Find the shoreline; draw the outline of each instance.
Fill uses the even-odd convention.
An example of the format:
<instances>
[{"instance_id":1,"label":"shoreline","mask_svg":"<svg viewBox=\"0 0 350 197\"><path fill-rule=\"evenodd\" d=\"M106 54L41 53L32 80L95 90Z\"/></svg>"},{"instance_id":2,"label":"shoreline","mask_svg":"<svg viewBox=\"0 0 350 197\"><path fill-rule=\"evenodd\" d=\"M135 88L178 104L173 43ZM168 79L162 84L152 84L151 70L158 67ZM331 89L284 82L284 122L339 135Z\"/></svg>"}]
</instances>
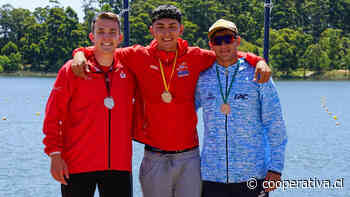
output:
<instances>
[{"instance_id":1,"label":"shoreline","mask_svg":"<svg viewBox=\"0 0 350 197\"><path fill-rule=\"evenodd\" d=\"M37 72L21 71L17 72L11 73L0 73L0 76L3 77L34 77L51 78L55 78L57 77L57 73L53 73Z\"/></svg>"},{"instance_id":2,"label":"shoreline","mask_svg":"<svg viewBox=\"0 0 350 197\"><path fill-rule=\"evenodd\" d=\"M312 76L308 76L304 78L303 76L298 76L282 77L274 75L273 74L273 79L276 81L348 81L350 80L350 76L345 75L342 73L337 73L337 71L329 71L322 75ZM0 73L0 77L29 77L48 78L53 78L57 77L57 73L34 72L26 71L18 71L20 72L8 73Z\"/></svg>"}]
</instances>

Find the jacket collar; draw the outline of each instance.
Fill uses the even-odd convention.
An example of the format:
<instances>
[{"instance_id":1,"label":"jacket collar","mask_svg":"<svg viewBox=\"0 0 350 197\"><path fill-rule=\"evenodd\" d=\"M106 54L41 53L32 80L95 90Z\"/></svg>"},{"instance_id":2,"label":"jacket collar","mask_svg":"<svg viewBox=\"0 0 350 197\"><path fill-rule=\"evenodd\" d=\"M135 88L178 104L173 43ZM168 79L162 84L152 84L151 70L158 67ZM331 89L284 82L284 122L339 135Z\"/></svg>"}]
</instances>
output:
<instances>
[{"instance_id":1,"label":"jacket collar","mask_svg":"<svg viewBox=\"0 0 350 197\"><path fill-rule=\"evenodd\" d=\"M237 66L239 66L238 71L239 72L246 69L248 65L244 64L244 60L243 58L239 58L237 62L234 64L230 65L227 69L229 73L234 73ZM215 67L217 66L220 73L225 73L226 69L227 68L221 65L216 62L215 61L215 65L214 63L213 69L217 69Z\"/></svg>"},{"instance_id":2,"label":"jacket collar","mask_svg":"<svg viewBox=\"0 0 350 197\"><path fill-rule=\"evenodd\" d=\"M99 65L94 55L92 56L90 56L92 57L88 59L88 63L87 61L89 71L92 71L90 72L97 74L95 73L99 73L103 72L101 68L101 65ZM122 64L120 64L118 59L117 59L116 56L113 57L114 59L112 67L113 70L116 71L123 67Z\"/></svg>"},{"instance_id":3,"label":"jacket collar","mask_svg":"<svg viewBox=\"0 0 350 197\"><path fill-rule=\"evenodd\" d=\"M159 59L163 62L171 62L174 60L175 56L175 52L167 52L163 50L160 50L156 47L158 47L158 42L155 40L154 40L149 44L148 49L151 55ZM187 41L180 38L178 38L177 43L178 58L186 54L188 47L188 43Z\"/></svg>"}]
</instances>

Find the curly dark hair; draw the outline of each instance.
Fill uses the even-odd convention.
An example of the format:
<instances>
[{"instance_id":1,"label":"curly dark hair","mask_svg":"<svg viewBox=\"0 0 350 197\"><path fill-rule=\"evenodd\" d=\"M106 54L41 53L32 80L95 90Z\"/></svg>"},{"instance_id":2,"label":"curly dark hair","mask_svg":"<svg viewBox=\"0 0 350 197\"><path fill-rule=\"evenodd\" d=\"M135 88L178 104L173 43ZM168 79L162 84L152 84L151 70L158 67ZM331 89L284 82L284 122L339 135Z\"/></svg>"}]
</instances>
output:
<instances>
[{"instance_id":1,"label":"curly dark hair","mask_svg":"<svg viewBox=\"0 0 350 197\"><path fill-rule=\"evenodd\" d=\"M152 23L153 23L158 20L165 18L175 19L176 20L181 24L181 19L182 15L180 10L176 7L172 5L161 5L155 9L151 14Z\"/></svg>"}]
</instances>

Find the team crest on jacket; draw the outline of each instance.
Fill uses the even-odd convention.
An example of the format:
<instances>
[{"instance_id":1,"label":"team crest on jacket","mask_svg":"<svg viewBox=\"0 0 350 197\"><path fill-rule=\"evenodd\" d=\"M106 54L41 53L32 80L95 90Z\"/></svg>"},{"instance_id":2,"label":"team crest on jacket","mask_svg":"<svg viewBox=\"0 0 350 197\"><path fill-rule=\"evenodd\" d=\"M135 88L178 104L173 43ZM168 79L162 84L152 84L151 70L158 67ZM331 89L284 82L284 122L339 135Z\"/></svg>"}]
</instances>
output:
<instances>
[{"instance_id":1,"label":"team crest on jacket","mask_svg":"<svg viewBox=\"0 0 350 197\"><path fill-rule=\"evenodd\" d=\"M177 69L177 73L178 77L182 77L189 76L190 72L189 74L188 66L186 62L184 62L180 64Z\"/></svg>"},{"instance_id":2,"label":"team crest on jacket","mask_svg":"<svg viewBox=\"0 0 350 197\"><path fill-rule=\"evenodd\" d=\"M237 100L248 100L248 94L235 94L234 99Z\"/></svg>"},{"instance_id":3,"label":"team crest on jacket","mask_svg":"<svg viewBox=\"0 0 350 197\"><path fill-rule=\"evenodd\" d=\"M120 73L120 78L123 78L121 79L126 78L126 72L125 74L122 70Z\"/></svg>"},{"instance_id":4,"label":"team crest on jacket","mask_svg":"<svg viewBox=\"0 0 350 197\"><path fill-rule=\"evenodd\" d=\"M154 65L150 65L150 67L151 69L159 71L159 68L158 67Z\"/></svg>"}]
</instances>

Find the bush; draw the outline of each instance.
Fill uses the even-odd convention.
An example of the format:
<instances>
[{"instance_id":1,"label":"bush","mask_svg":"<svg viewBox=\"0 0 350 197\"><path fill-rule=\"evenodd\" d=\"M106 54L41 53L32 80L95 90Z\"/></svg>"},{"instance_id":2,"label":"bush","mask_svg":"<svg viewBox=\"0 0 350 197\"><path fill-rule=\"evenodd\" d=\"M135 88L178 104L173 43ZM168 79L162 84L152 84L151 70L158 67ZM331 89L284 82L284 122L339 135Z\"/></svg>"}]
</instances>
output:
<instances>
[{"instance_id":1,"label":"bush","mask_svg":"<svg viewBox=\"0 0 350 197\"><path fill-rule=\"evenodd\" d=\"M11 53L9 57L5 56L0 56L0 65L2 68L3 72L15 72L19 70L21 62L21 59L22 57L20 53Z\"/></svg>"},{"instance_id":2,"label":"bush","mask_svg":"<svg viewBox=\"0 0 350 197\"><path fill-rule=\"evenodd\" d=\"M18 52L18 48L16 44L10 41L1 49L1 54L9 56L9 55L13 53L17 53Z\"/></svg>"},{"instance_id":3,"label":"bush","mask_svg":"<svg viewBox=\"0 0 350 197\"><path fill-rule=\"evenodd\" d=\"M6 69L11 63L10 59L6 56L0 56L0 67L2 68L2 72L4 71L6 72L7 70Z\"/></svg>"},{"instance_id":4,"label":"bush","mask_svg":"<svg viewBox=\"0 0 350 197\"><path fill-rule=\"evenodd\" d=\"M1 74L4 70L2 66L0 64L0 72Z\"/></svg>"},{"instance_id":5,"label":"bush","mask_svg":"<svg viewBox=\"0 0 350 197\"><path fill-rule=\"evenodd\" d=\"M22 57L23 56L19 53L12 53L10 54L10 58L11 64L9 66L8 71L11 72L15 72L19 70L20 68Z\"/></svg>"}]
</instances>

